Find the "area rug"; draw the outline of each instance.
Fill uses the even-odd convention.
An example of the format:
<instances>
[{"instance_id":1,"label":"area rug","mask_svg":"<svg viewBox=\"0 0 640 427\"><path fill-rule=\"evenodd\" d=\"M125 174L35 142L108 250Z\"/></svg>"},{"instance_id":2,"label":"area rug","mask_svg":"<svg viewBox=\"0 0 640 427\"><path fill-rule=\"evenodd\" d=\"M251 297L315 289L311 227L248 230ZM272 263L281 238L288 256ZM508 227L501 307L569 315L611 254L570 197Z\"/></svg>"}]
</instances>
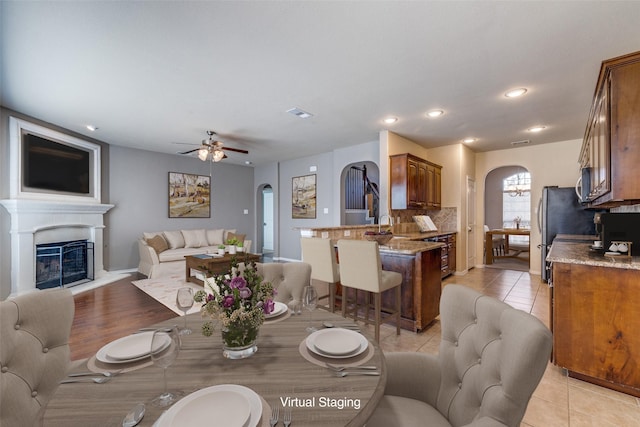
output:
<instances>
[{"instance_id":1,"label":"area rug","mask_svg":"<svg viewBox=\"0 0 640 427\"><path fill-rule=\"evenodd\" d=\"M190 287L194 289L194 293L198 290L202 290L202 287L193 283L187 282L183 279L172 277L164 277L166 278L146 279L131 282L141 290L176 313L181 315L185 313L176 307L176 300L177 290L182 287ZM199 312L200 308L200 303L194 303L194 305L187 313L189 314Z\"/></svg>"}]
</instances>

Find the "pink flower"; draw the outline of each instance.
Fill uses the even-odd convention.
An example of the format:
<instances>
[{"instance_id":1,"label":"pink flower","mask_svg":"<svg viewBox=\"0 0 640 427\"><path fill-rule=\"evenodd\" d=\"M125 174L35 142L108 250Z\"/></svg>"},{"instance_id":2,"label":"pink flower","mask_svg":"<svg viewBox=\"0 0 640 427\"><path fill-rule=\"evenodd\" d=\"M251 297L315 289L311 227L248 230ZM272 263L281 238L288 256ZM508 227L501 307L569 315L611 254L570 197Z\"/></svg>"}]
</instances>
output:
<instances>
[{"instance_id":1,"label":"pink flower","mask_svg":"<svg viewBox=\"0 0 640 427\"><path fill-rule=\"evenodd\" d=\"M273 312L275 307L275 304L273 300L271 299L267 299L262 307L263 309L264 314L269 314Z\"/></svg>"},{"instance_id":2,"label":"pink flower","mask_svg":"<svg viewBox=\"0 0 640 427\"><path fill-rule=\"evenodd\" d=\"M229 285L232 288L236 288L241 289L246 287L247 283L245 279L241 276L237 276L239 277L234 277L231 281Z\"/></svg>"},{"instance_id":3,"label":"pink flower","mask_svg":"<svg viewBox=\"0 0 640 427\"><path fill-rule=\"evenodd\" d=\"M228 308L234 305L234 298L232 295L228 295L223 298L223 307Z\"/></svg>"},{"instance_id":4,"label":"pink flower","mask_svg":"<svg viewBox=\"0 0 640 427\"><path fill-rule=\"evenodd\" d=\"M248 299L252 294L252 290L246 287L244 287L239 289L239 294L242 299Z\"/></svg>"}]
</instances>

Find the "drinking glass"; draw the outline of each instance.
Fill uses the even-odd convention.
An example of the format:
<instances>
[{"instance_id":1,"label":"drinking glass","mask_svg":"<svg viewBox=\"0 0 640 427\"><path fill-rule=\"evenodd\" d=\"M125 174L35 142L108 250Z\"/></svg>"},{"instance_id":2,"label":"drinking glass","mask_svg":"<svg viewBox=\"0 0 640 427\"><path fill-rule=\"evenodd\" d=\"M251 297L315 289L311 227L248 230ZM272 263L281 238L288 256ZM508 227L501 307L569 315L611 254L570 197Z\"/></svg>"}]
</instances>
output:
<instances>
[{"instance_id":1,"label":"drinking glass","mask_svg":"<svg viewBox=\"0 0 640 427\"><path fill-rule=\"evenodd\" d=\"M189 309L193 306L194 302L194 295L193 288L189 287L182 287L177 291L176 300L176 304L179 309L184 312L184 328L179 331L180 335L187 335L193 333L187 326L187 318L186 316Z\"/></svg>"},{"instance_id":2,"label":"drinking glass","mask_svg":"<svg viewBox=\"0 0 640 427\"><path fill-rule=\"evenodd\" d=\"M317 300L317 292L313 286L306 286L304 289L302 301L305 309L309 310L309 324L305 331L310 332L308 333L314 332L318 329L314 328L311 323L312 317L312 311L316 308Z\"/></svg>"},{"instance_id":3,"label":"drinking glass","mask_svg":"<svg viewBox=\"0 0 640 427\"><path fill-rule=\"evenodd\" d=\"M164 392L150 402L155 406L162 407L166 407L171 405L178 399L177 395L168 391L167 386L166 372L168 367L174 362L178 355L180 348L180 337L177 326L170 329L161 329L154 331L151 344L151 357L153 364L163 368Z\"/></svg>"}]
</instances>

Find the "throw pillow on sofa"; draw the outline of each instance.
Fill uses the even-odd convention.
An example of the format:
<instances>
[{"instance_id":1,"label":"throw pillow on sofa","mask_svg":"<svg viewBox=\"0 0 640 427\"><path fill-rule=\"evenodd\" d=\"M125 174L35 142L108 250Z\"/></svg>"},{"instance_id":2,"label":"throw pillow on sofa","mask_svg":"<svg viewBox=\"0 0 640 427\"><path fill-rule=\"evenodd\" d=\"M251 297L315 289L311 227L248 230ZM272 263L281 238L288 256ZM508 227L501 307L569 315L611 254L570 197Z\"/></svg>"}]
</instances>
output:
<instances>
[{"instance_id":1,"label":"throw pillow on sofa","mask_svg":"<svg viewBox=\"0 0 640 427\"><path fill-rule=\"evenodd\" d=\"M168 244L170 249L183 248L185 244L183 235L181 231L165 231L163 234Z\"/></svg>"},{"instance_id":2,"label":"throw pillow on sofa","mask_svg":"<svg viewBox=\"0 0 640 427\"><path fill-rule=\"evenodd\" d=\"M208 245L207 237L204 229L199 229L197 230L182 230L182 232L186 248L196 248L209 246Z\"/></svg>"},{"instance_id":3,"label":"throw pillow on sofa","mask_svg":"<svg viewBox=\"0 0 640 427\"><path fill-rule=\"evenodd\" d=\"M163 237L163 236L159 234L149 239L146 239L147 244L155 250L157 254L159 254L164 251L168 249L169 247L166 241Z\"/></svg>"},{"instance_id":4,"label":"throw pillow on sofa","mask_svg":"<svg viewBox=\"0 0 640 427\"><path fill-rule=\"evenodd\" d=\"M224 229L209 229L211 230L206 230L206 236L209 246L216 246L224 243Z\"/></svg>"},{"instance_id":5,"label":"throw pillow on sofa","mask_svg":"<svg viewBox=\"0 0 640 427\"><path fill-rule=\"evenodd\" d=\"M229 232L227 235L227 241L232 240L230 239L235 239L239 242L243 244L246 236L245 234L237 234L234 232Z\"/></svg>"}]
</instances>

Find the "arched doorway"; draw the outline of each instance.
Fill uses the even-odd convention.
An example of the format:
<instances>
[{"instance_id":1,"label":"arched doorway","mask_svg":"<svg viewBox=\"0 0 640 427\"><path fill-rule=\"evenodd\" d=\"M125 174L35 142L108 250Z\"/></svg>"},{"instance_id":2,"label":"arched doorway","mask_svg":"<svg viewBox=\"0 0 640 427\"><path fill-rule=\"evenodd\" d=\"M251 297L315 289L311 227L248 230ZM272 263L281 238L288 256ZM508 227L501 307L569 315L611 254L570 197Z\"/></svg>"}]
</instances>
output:
<instances>
[{"instance_id":1,"label":"arched doorway","mask_svg":"<svg viewBox=\"0 0 640 427\"><path fill-rule=\"evenodd\" d=\"M257 226L257 240L255 250L257 253L261 253L266 256L273 256L275 245L274 239L275 233L275 221L274 198L273 188L269 184L265 184L258 187Z\"/></svg>"},{"instance_id":2,"label":"arched doorway","mask_svg":"<svg viewBox=\"0 0 640 427\"><path fill-rule=\"evenodd\" d=\"M380 215L379 210L380 195L379 192L379 169L377 165L370 161L350 163L342 171L340 180L341 184L341 225L376 224Z\"/></svg>"},{"instance_id":3,"label":"arched doorway","mask_svg":"<svg viewBox=\"0 0 640 427\"><path fill-rule=\"evenodd\" d=\"M519 228L525 230L531 228L531 177L527 169L521 166L514 165L497 168L488 173L485 179L484 222L484 230L509 229ZM530 253L529 248L530 236L509 235L506 246L504 240L507 236L501 235L494 235L492 242L485 242L485 251L490 243L494 255L507 257L503 259L496 258L491 265L492 267L505 268L523 271L528 271Z\"/></svg>"}]
</instances>

